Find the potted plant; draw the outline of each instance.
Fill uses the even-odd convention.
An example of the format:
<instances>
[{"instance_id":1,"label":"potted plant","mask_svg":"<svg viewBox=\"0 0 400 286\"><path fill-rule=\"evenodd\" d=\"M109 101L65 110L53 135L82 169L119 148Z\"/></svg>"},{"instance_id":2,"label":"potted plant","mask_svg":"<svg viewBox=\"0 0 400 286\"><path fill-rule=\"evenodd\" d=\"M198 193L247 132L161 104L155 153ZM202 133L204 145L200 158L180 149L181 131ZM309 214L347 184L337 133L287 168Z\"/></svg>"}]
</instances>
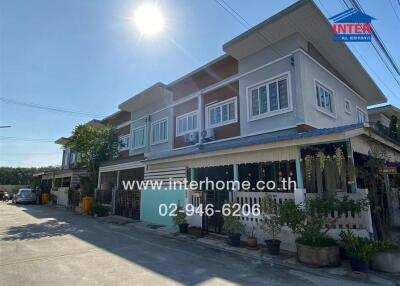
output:
<instances>
[{"instance_id":1,"label":"potted plant","mask_svg":"<svg viewBox=\"0 0 400 286\"><path fill-rule=\"evenodd\" d=\"M280 208L280 213L281 221L287 225L298 237L296 240L297 256L299 261L308 264L319 267L326 266L335 266L340 264L340 256L339 247L336 241L327 235L330 225L334 224L338 217L331 218L330 213L334 211L341 213L349 211L357 213L364 209L366 202L363 200L358 201L350 200L345 196L341 201L333 195L328 195L324 194L315 198L306 200L304 204L295 204L292 200L284 201Z\"/></svg>"},{"instance_id":2,"label":"potted plant","mask_svg":"<svg viewBox=\"0 0 400 286\"><path fill-rule=\"evenodd\" d=\"M179 201L178 200L177 208L173 217L173 223L179 227L179 232L182 233L188 233L188 224L186 218L186 214L184 210L180 205Z\"/></svg>"},{"instance_id":3,"label":"potted plant","mask_svg":"<svg viewBox=\"0 0 400 286\"><path fill-rule=\"evenodd\" d=\"M262 217L261 228L271 236L271 239L264 240L267 247L268 253L274 255L280 255L280 248L281 240L278 239L278 235L280 234L283 223L279 214L279 208L277 203L272 197L268 195L262 199L261 205Z\"/></svg>"},{"instance_id":4,"label":"potted plant","mask_svg":"<svg viewBox=\"0 0 400 286\"><path fill-rule=\"evenodd\" d=\"M251 250L259 249L258 248L256 235L255 237L255 226L251 225L253 226L248 227L246 234L247 234L247 248Z\"/></svg>"},{"instance_id":5,"label":"potted plant","mask_svg":"<svg viewBox=\"0 0 400 286\"><path fill-rule=\"evenodd\" d=\"M355 236L352 231L348 230L346 231L342 231L340 234L346 254L346 255L350 260L351 267L353 271L362 272L366 273L369 269L369 265L370 259L373 253L377 252L378 248L378 244L374 241L368 239Z\"/></svg>"},{"instance_id":6,"label":"potted plant","mask_svg":"<svg viewBox=\"0 0 400 286\"><path fill-rule=\"evenodd\" d=\"M94 216L98 217L102 217L107 215L107 208L103 205L100 203L94 203L92 209L92 213L93 211Z\"/></svg>"},{"instance_id":7,"label":"potted plant","mask_svg":"<svg viewBox=\"0 0 400 286\"><path fill-rule=\"evenodd\" d=\"M237 246L236 247L240 246L240 241L241 235L245 232L245 228L243 224L240 222L238 217L233 216L233 205L231 202L228 207L229 207L230 211L229 211L227 216L224 216L223 231L228 234L228 243L233 246Z\"/></svg>"}]
</instances>

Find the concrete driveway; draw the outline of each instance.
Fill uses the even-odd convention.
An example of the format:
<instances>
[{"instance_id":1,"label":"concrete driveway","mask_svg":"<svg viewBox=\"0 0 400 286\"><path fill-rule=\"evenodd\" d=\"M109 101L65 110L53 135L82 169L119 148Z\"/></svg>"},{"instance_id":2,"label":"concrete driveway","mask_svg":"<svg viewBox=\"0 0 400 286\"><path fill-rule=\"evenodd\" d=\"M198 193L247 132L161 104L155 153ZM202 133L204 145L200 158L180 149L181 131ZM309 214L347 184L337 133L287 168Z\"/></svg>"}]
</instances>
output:
<instances>
[{"instance_id":1,"label":"concrete driveway","mask_svg":"<svg viewBox=\"0 0 400 286\"><path fill-rule=\"evenodd\" d=\"M95 219L78 215L61 210L42 206L28 205L12 205L0 202L0 285L169 285L339 285L364 285L355 282L324 277L267 264L237 256L233 254L211 249L191 242L184 243L174 239L162 238L155 234L144 231L134 231L127 227L105 223Z\"/></svg>"}]
</instances>

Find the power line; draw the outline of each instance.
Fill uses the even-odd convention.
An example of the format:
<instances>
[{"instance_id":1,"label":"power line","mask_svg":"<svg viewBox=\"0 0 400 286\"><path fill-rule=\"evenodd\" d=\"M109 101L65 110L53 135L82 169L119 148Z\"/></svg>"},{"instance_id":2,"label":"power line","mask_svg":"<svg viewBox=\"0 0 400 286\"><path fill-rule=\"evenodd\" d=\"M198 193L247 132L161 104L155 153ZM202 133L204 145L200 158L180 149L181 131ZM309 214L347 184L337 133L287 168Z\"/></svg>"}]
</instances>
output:
<instances>
[{"instance_id":1,"label":"power line","mask_svg":"<svg viewBox=\"0 0 400 286\"><path fill-rule=\"evenodd\" d=\"M379 50L376 46L372 40L370 43L373 48L378 56L380 60L385 66L388 71L399 86L400 86L400 82L395 73L392 69L393 65L392 66L385 60L385 56L381 54ZM355 4L353 0L349 0L352 6L357 9L363 12L362 8L358 2L356 3ZM377 43L379 44L379 42L380 38L376 37L378 35L377 34L371 24L373 38L374 38ZM341 4L342 2L349 9L350 7L346 0L342 0ZM382 51L385 49L384 45L379 45L381 49ZM388 60L390 60L387 56L390 52L386 51L385 55ZM396 66L393 59L394 66L395 64L394 69Z\"/></svg>"},{"instance_id":2,"label":"power line","mask_svg":"<svg viewBox=\"0 0 400 286\"><path fill-rule=\"evenodd\" d=\"M400 24L400 16L399 16L397 11L394 6L391 0L388 0L397 18Z\"/></svg>"},{"instance_id":3,"label":"power line","mask_svg":"<svg viewBox=\"0 0 400 286\"><path fill-rule=\"evenodd\" d=\"M9 98L4 97L0 97L0 101L5 103L10 104L18 105L28 107L44 110L57 112L66 113L71 115L75 115L87 117L98 117L102 118L107 116L105 115L96 114L82 111L80 111L72 110L59 107L50 106L44 105L37 103L21 101Z\"/></svg>"},{"instance_id":4,"label":"power line","mask_svg":"<svg viewBox=\"0 0 400 286\"><path fill-rule=\"evenodd\" d=\"M246 30L252 27L252 25L232 7L229 4L223 0L214 0L217 4L227 12L245 28ZM272 42L268 39L264 33L258 30L255 31L259 38L261 40L267 45L269 45L272 50L278 55L283 56L282 52L278 50L272 46Z\"/></svg>"},{"instance_id":5,"label":"power line","mask_svg":"<svg viewBox=\"0 0 400 286\"><path fill-rule=\"evenodd\" d=\"M392 96L399 97L394 92L381 78L372 68L369 64L367 60L365 58L358 50L356 46L352 45L351 45L353 50L355 51L358 56L358 57L362 59L364 63L375 76L387 89L389 91L394 95ZM322 1L318 0L319 3L323 9L324 9L328 16L329 16L329 14L328 10L324 4L323 5ZM343 5L343 3L346 7L344 8L350 8L344 0L343 2L339 2ZM349 45L351 44L349 43L348 43Z\"/></svg>"},{"instance_id":6,"label":"power line","mask_svg":"<svg viewBox=\"0 0 400 286\"><path fill-rule=\"evenodd\" d=\"M373 36L381 49L396 72L399 77L400 75L400 69L383 42L378 34L372 24L371 23L372 32ZM353 7L363 12L364 12L361 5L360 4L357 0L348 0L352 3Z\"/></svg>"},{"instance_id":7,"label":"power line","mask_svg":"<svg viewBox=\"0 0 400 286\"><path fill-rule=\"evenodd\" d=\"M41 138L37 138L21 137L4 136L0 136L0 140L20 141L22 141L35 142L33 141L42 142L50 142L54 143L55 140Z\"/></svg>"}]
</instances>

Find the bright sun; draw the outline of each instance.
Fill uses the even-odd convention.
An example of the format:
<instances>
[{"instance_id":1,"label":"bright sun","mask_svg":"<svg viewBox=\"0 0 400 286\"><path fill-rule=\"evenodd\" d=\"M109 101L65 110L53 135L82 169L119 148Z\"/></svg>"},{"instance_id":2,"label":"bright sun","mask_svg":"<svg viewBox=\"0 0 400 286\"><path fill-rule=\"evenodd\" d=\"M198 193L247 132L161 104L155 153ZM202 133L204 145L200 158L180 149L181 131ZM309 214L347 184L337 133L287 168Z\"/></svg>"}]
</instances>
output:
<instances>
[{"instance_id":1,"label":"bright sun","mask_svg":"<svg viewBox=\"0 0 400 286\"><path fill-rule=\"evenodd\" d=\"M158 6L149 2L138 7L135 13L134 17L134 21L136 25L141 33L147 36L154 36L160 33L163 29L165 24L163 15Z\"/></svg>"}]
</instances>

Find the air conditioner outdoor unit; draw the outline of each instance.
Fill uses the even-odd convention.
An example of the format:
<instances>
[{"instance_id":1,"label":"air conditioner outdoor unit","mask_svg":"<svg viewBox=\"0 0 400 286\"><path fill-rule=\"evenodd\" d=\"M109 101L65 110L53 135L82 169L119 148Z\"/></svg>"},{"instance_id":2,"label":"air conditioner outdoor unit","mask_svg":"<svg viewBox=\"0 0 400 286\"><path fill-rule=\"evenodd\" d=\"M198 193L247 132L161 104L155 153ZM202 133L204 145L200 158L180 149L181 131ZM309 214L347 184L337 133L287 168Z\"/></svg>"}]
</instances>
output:
<instances>
[{"instance_id":1,"label":"air conditioner outdoor unit","mask_svg":"<svg viewBox=\"0 0 400 286\"><path fill-rule=\"evenodd\" d=\"M204 129L201 134L202 140L205 141L211 141L215 139L214 133L214 129L212 128L207 128L209 129Z\"/></svg>"},{"instance_id":2,"label":"air conditioner outdoor unit","mask_svg":"<svg viewBox=\"0 0 400 286\"><path fill-rule=\"evenodd\" d=\"M185 134L184 139L185 143L197 143L198 141L198 133L196 132L193 132Z\"/></svg>"}]
</instances>

